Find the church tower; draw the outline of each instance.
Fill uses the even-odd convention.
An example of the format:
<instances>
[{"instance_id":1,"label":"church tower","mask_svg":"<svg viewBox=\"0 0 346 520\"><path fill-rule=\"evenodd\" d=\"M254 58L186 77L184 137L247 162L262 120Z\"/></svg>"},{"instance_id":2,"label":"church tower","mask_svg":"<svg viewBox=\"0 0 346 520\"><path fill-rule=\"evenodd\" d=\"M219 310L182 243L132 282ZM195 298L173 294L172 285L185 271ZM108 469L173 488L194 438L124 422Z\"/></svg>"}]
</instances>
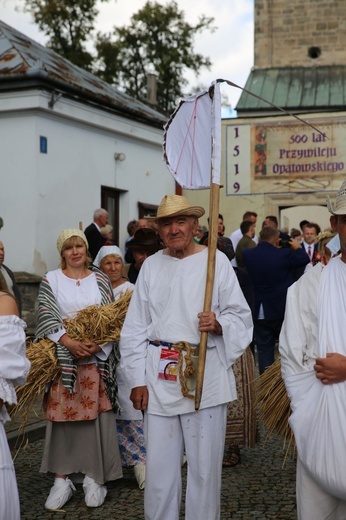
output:
<instances>
[{"instance_id":1,"label":"church tower","mask_svg":"<svg viewBox=\"0 0 346 520\"><path fill-rule=\"evenodd\" d=\"M340 0L285 0L255 0L255 30L254 67L250 74L246 85L247 89L281 107L297 112L316 110L344 110L346 103L346 93L343 88L346 83L346 0ZM243 92L237 106L238 116L250 116L277 111Z\"/></svg>"}]
</instances>

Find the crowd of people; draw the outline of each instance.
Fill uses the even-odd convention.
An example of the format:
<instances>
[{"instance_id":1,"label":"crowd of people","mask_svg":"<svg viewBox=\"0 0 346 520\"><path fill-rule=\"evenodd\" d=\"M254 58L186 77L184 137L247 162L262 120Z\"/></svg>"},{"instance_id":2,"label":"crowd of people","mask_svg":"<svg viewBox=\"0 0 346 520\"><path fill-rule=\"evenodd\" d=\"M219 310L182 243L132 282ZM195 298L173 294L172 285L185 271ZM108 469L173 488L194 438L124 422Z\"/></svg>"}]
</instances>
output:
<instances>
[{"instance_id":1,"label":"crowd of people","mask_svg":"<svg viewBox=\"0 0 346 520\"><path fill-rule=\"evenodd\" d=\"M341 520L346 517L346 472L344 462L345 435L337 434L344 421L343 389L346 379L346 346L339 316L345 306L342 281L345 275L346 249L346 186L344 182L334 205L328 200L332 228L322 232L316 223L301 221L301 229L280 230L276 216L268 215L256 236L257 213L246 211L239 228L226 237L223 215L219 214L215 273L210 310L203 307L207 268L209 229L199 224L205 208L193 205L182 195L165 195L155 215L129 222L126 244L114 245L106 209L94 211L93 222L85 229L64 229L57 238L60 267L45 274L41 282L38 299L36 342L46 339L53 341L59 372L47 386L43 406L47 423L44 449L40 471L54 477L45 505L46 510L62 509L81 482L87 507L100 507L107 496L107 482L122 478L122 467L132 467L139 487L144 490L145 520L175 520L179 518L182 496L181 468L186 460L188 465L185 504L185 519L219 520L222 468L241 463L241 446L253 447L258 437L255 373L263 374L281 353L283 376L292 405L291 425L295 433L298 452L297 475L298 520L327 519ZM20 296L11 270L4 265L4 245L0 242L0 470L0 518L20 520L19 501L12 459L6 442L3 424L8 418L6 404L16 404L15 386L25 383L31 365L25 355L25 324L20 317ZM100 309L132 293L119 341L98 342L90 338L70 336L66 323L87 308ZM194 401L196 367L193 362L198 354L201 333L208 333L202 400L197 414ZM331 469L326 472L324 462L332 459Z\"/></svg>"}]
</instances>

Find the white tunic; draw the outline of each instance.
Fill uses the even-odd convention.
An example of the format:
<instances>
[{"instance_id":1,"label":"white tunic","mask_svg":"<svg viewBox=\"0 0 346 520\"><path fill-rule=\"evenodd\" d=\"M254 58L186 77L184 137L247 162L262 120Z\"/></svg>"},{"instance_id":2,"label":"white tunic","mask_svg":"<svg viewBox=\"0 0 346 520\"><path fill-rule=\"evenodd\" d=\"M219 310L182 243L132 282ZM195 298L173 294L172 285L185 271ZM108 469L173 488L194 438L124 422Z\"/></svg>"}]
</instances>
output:
<instances>
[{"instance_id":1,"label":"white tunic","mask_svg":"<svg viewBox=\"0 0 346 520\"><path fill-rule=\"evenodd\" d=\"M69 318L74 318L79 310L85 309L88 306L93 305L97 305L101 303L101 296L94 273L90 272L90 275L85 278L78 280L67 277L62 271L61 268L53 271L49 271L46 275L54 295L61 314L62 319Z\"/></svg>"},{"instance_id":2,"label":"white tunic","mask_svg":"<svg viewBox=\"0 0 346 520\"><path fill-rule=\"evenodd\" d=\"M147 385L149 392L148 413L163 415L175 415L194 411L194 400L183 397L179 381L172 382L158 378L161 348L149 344L150 339L174 343L186 341L193 345L198 345L200 338L197 314L203 310L208 251L205 249L195 254L179 260L160 251L146 260L141 268L122 331L120 344L121 358L121 367L131 388ZM244 351L252 340L252 324L251 313L240 288L234 271L227 257L217 250L216 259L215 278L211 308L223 329L223 336L209 334L204 383L200 408L215 406L236 399L235 379L231 367L235 361Z\"/></svg>"},{"instance_id":3,"label":"white tunic","mask_svg":"<svg viewBox=\"0 0 346 520\"><path fill-rule=\"evenodd\" d=\"M317 357L326 357L327 353L336 352L346 356L346 340L345 329L346 301L345 297L346 277L346 264L338 257L331 260L325 268L318 264L310 270L295 284L288 291L285 318L280 337L280 351L282 358L282 373L291 402L292 414L290 420L290 424L294 432L299 457L301 462L312 478L326 493L345 501L346 495L346 382L324 385L317 377L313 367Z\"/></svg>"},{"instance_id":4,"label":"white tunic","mask_svg":"<svg viewBox=\"0 0 346 520\"><path fill-rule=\"evenodd\" d=\"M0 399L9 404L14 404L17 402L15 390L15 386L24 384L30 368L30 364L25 355L25 323L16 316L13 315L9 316L0 316ZM20 514L19 501L15 474L12 460L3 424L9 419L4 403L0 411L0 518L8 520L20 520Z\"/></svg>"},{"instance_id":5,"label":"white tunic","mask_svg":"<svg viewBox=\"0 0 346 520\"><path fill-rule=\"evenodd\" d=\"M322 263L318 263L301 277L298 281L289 288L287 293L285 317L281 331L279 346L280 349L282 373L284 380L290 376L302 372L313 371L313 366L318 355L318 333L317 304L321 274L324 267Z\"/></svg>"}]
</instances>

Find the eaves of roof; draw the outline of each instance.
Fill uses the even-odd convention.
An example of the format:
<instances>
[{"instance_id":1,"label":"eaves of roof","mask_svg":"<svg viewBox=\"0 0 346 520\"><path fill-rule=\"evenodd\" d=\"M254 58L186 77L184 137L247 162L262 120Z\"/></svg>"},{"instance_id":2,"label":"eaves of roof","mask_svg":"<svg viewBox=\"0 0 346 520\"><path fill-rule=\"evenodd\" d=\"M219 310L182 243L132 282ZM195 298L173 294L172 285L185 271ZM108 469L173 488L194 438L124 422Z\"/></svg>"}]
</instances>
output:
<instances>
[{"instance_id":1,"label":"eaves of roof","mask_svg":"<svg viewBox=\"0 0 346 520\"><path fill-rule=\"evenodd\" d=\"M41 45L0 21L0 91L40 87L59 91L74 98L78 98L82 102L97 104L100 108L110 110L120 115L160 128L168 121L165 116L141 102L120 91L92 74L78 67L48 48Z\"/></svg>"}]
</instances>

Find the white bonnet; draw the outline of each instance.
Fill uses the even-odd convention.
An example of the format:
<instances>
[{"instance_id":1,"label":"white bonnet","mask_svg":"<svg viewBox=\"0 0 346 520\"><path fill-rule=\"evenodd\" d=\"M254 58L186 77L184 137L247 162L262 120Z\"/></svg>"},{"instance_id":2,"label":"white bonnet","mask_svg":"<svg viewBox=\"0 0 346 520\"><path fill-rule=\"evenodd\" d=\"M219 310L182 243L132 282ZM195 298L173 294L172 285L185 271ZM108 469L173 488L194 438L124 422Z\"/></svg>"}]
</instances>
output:
<instances>
[{"instance_id":1,"label":"white bonnet","mask_svg":"<svg viewBox=\"0 0 346 520\"><path fill-rule=\"evenodd\" d=\"M122 253L119 247L115 246L116 245L112 245L110 246L102 246L93 262L94 266L100 267L101 262L106 256L111 255L115 255L119 256L122 260L124 262L123 254Z\"/></svg>"}]
</instances>

